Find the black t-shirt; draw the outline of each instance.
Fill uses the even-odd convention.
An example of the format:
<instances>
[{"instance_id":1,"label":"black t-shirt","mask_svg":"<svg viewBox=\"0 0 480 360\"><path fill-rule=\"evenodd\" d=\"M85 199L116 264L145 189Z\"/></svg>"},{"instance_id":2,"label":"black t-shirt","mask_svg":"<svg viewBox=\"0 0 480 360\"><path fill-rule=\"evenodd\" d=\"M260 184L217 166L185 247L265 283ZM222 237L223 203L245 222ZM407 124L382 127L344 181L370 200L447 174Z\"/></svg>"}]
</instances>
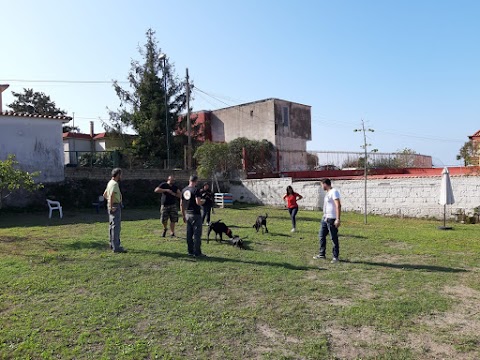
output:
<instances>
[{"instance_id":1,"label":"black t-shirt","mask_svg":"<svg viewBox=\"0 0 480 360\"><path fill-rule=\"evenodd\" d=\"M200 192L197 188L188 186L184 188L182 192L182 196L183 206L186 212L187 213L192 214L196 214L200 215L201 213L201 208L196 202L196 198L201 198L201 196Z\"/></svg>"},{"instance_id":2,"label":"black t-shirt","mask_svg":"<svg viewBox=\"0 0 480 360\"><path fill-rule=\"evenodd\" d=\"M168 193L162 193L161 200L161 205L166 205L164 206L172 205L176 204L177 198L177 197ZM178 187L174 184L171 185L166 182L165 182L161 184L160 183L159 188L164 189L169 189L175 193L176 194L178 190Z\"/></svg>"},{"instance_id":3,"label":"black t-shirt","mask_svg":"<svg viewBox=\"0 0 480 360\"><path fill-rule=\"evenodd\" d=\"M212 206L213 202L213 195L210 189L206 190L205 189L201 189L199 192L202 199L205 199L205 203L204 205L208 206Z\"/></svg>"}]
</instances>

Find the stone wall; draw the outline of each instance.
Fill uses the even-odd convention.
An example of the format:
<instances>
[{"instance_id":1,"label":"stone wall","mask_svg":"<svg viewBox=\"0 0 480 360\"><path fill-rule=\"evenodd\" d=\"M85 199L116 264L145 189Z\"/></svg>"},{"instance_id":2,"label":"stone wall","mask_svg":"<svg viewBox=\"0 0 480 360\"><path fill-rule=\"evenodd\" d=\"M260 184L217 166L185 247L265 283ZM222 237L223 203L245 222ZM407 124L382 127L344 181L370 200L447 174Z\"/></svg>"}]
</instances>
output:
<instances>
[{"instance_id":1,"label":"stone wall","mask_svg":"<svg viewBox=\"0 0 480 360\"><path fill-rule=\"evenodd\" d=\"M443 218L443 206L438 204L440 189L441 177L437 176L430 177L377 179L369 179L367 191L367 209L369 213L390 216L427 217ZM230 184L230 191L233 195L235 200L255 204L262 204L274 206L284 206L282 198L288 185L292 185L295 191L305 198L298 203L303 208L313 210L322 208L324 195L320 181L304 181L292 182L291 178L246 180ZM451 218L456 209L464 209L468 212L472 212L474 208L480 205L480 176L452 176L451 180L456 203L447 207L447 217ZM332 180L332 185L340 191L342 198L342 210L364 212L364 182L362 178L357 180Z\"/></svg>"}]
</instances>

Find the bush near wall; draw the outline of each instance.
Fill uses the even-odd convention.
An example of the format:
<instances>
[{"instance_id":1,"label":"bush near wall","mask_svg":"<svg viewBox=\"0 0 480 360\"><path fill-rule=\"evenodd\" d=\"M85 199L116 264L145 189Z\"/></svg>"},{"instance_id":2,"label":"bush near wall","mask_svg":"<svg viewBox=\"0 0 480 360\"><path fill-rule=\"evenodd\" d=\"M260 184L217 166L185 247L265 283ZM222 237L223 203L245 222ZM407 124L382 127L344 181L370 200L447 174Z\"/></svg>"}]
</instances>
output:
<instances>
[{"instance_id":1,"label":"bush near wall","mask_svg":"<svg viewBox=\"0 0 480 360\"><path fill-rule=\"evenodd\" d=\"M50 183L44 184L44 188L34 193L18 192L9 197L5 205L5 210L10 211L14 210L25 211L39 211L47 209L46 199L56 200L60 202L63 208L68 210L92 208L93 204L104 191L108 181L93 179L66 179L65 181L57 183ZM160 195L154 193L154 189L161 183L157 180L150 180L136 179L134 180L122 180L120 183L120 188L123 195L124 206L128 208L155 207L160 206ZM181 190L189 184L185 181L177 181L176 184ZM229 188L229 183L220 183L221 190L227 192ZM203 183L204 182L199 182L199 186Z\"/></svg>"}]
</instances>

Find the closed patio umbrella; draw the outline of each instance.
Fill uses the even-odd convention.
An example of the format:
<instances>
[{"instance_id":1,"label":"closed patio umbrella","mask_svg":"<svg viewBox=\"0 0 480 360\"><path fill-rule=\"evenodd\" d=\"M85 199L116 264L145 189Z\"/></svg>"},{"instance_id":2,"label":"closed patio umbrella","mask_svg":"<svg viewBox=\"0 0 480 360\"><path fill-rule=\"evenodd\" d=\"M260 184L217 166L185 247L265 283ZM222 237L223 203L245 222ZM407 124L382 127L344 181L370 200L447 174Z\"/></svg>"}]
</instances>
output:
<instances>
[{"instance_id":1,"label":"closed patio umbrella","mask_svg":"<svg viewBox=\"0 0 480 360\"><path fill-rule=\"evenodd\" d=\"M443 227L438 228L444 230L451 229L451 227L446 227L446 205L450 205L455 203L455 201L451 184L449 172L447 167L444 168L442 172L441 187L439 200L439 204L444 206L444 223Z\"/></svg>"}]
</instances>

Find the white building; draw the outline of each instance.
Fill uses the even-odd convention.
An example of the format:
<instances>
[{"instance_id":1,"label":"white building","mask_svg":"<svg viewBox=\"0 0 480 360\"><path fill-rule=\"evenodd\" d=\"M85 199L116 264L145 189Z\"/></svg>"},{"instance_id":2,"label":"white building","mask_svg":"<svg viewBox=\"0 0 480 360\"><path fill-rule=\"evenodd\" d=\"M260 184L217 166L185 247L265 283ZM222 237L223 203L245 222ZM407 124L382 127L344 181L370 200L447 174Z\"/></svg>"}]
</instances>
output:
<instances>
[{"instance_id":1,"label":"white building","mask_svg":"<svg viewBox=\"0 0 480 360\"><path fill-rule=\"evenodd\" d=\"M46 116L0 111L0 160L5 160L9 154L14 154L22 169L29 172L40 171L41 173L37 179L41 182L56 182L64 180L64 160L62 138L62 125L69 122L71 118L67 116Z\"/></svg>"}]
</instances>

